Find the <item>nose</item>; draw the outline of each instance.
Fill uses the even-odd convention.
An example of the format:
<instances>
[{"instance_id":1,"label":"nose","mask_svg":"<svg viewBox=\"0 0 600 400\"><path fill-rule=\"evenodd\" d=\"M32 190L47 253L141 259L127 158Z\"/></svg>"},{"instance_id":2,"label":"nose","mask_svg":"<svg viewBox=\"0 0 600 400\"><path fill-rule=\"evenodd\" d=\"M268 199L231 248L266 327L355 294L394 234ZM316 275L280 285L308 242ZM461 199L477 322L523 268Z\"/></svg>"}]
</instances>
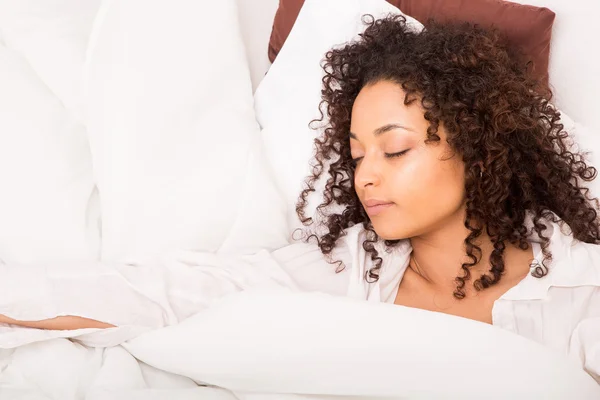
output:
<instances>
[{"instance_id":1,"label":"nose","mask_svg":"<svg viewBox=\"0 0 600 400\"><path fill-rule=\"evenodd\" d=\"M378 186L381 182L381 178L380 169L377 162L365 156L356 168L354 178L355 182L355 186L360 188L364 188L368 186Z\"/></svg>"}]
</instances>

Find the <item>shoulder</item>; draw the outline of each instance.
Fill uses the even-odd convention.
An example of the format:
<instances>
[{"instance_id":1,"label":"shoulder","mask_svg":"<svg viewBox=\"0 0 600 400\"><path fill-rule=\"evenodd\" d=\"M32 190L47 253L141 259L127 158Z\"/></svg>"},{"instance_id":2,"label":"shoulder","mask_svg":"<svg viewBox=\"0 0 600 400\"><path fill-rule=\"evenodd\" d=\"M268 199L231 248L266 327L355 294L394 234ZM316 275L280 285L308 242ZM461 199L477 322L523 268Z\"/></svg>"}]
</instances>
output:
<instances>
[{"instance_id":1,"label":"shoulder","mask_svg":"<svg viewBox=\"0 0 600 400\"><path fill-rule=\"evenodd\" d=\"M508 300L538 300L546 298L551 288L569 288L580 291L581 287L600 287L600 245L586 243L576 240L569 231L567 226L562 226L554 222L544 221L547 228L545 232L550 239L548 249L551 255L551 260L544 262L542 254L535 254L534 263L538 265L543 262L548 272L543 278L535 278L529 275L521 282L506 293L502 298ZM533 233L529 241L538 246L542 241Z\"/></svg>"},{"instance_id":2,"label":"shoulder","mask_svg":"<svg viewBox=\"0 0 600 400\"><path fill-rule=\"evenodd\" d=\"M556 342L560 343L559 339L558 326L562 326L567 335L566 340L567 354L575 360L580 362L582 367L600 384L600 245L581 242L562 231L553 236L552 246L553 258L549 274L550 280L549 288L545 302L547 306L543 314L556 321L547 321L546 325L555 327L549 331L544 332L548 341L556 337Z\"/></svg>"},{"instance_id":3,"label":"shoulder","mask_svg":"<svg viewBox=\"0 0 600 400\"><path fill-rule=\"evenodd\" d=\"M529 275L517 285L504 294L494 306L494 325L517 333L574 357L579 360L587 371L598 376L600 364L592 365L585 359L593 359L592 354L600 354L600 341L597 332L600 322L600 245L585 243L574 239L567 227L545 221L547 228L546 232L550 239L549 248L552 258L546 265L548 269L546 277L538 278ZM540 239L533 236L529 239L533 243L539 243ZM538 253L535 258L538 263L542 262Z\"/></svg>"},{"instance_id":4,"label":"shoulder","mask_svg":"<svg viewBox=\"0 0 600 400\"><path fill-rule=\"evenodd\" d=\"M550 250L553 258L549 264L549 285L556 287L574 287L587 286L600 287L600 245L582 242L574 238L568 230L568 228L557 224L552 224L552 235L550 239Z\"/></svg>"}]
</instances>

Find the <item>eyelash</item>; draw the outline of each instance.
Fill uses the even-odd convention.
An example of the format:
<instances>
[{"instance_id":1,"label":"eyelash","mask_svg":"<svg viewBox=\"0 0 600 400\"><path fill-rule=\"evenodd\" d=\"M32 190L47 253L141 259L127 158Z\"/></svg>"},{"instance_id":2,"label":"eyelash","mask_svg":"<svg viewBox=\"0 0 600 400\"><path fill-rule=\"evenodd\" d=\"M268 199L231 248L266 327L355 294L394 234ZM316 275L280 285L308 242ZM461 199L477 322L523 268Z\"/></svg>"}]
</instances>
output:
<instances>
[{"instance_id":1,"label":"eyelash","mask_svg":"<svg viewBox=\"0 0 600 400\"><path fill-rule=\"evenodd\" d=\"M388 154L390 153L385 153L386 158L394 158L399 157L405 154L410 150L408 149L405 150L400 152L394 153Z\"/></svg>"},{"instance_id":2,"label":"eyelash","mask_svg":"<svg viewBox=\"0 0 600 400\"><path fill-rule=\"evenodd\" d=\"M385 157L388 158L395 158L400 157L407 153L410 149L408 149L403 151L395 153L385 153ZM356 166L357 164L363 157L359 157L351 160L353 165Z\"/></svg>"}]
</instances>

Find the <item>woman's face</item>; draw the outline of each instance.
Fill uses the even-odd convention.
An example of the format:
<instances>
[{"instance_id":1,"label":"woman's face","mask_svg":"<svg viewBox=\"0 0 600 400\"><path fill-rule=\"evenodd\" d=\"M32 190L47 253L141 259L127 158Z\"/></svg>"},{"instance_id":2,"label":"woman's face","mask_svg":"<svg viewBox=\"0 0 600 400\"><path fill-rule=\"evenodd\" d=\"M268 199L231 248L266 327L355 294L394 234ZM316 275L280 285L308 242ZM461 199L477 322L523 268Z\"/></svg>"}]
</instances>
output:
<instances>
[{"instance_id":1,"label":"woman's face","mask_svg":"<svg viewBox=\"0 0 600 400\"><path fill-rule=\"evenodd\" d=\"M428 234L459 218L464 219L464 188L465 184L464 165L460 157L453 152L446 140L446 133L441 125L438 131L441 141L425 144L427 128L429 124L424 118L424 112L418 100L408 106L404 105L405 93L399 85L384 80L362 88L354 104L352 112L350 140L352 158L356 160L355 187L357 194L367 213L378 236L388 240L405 239Z\"/></svg>"}]
</instances>

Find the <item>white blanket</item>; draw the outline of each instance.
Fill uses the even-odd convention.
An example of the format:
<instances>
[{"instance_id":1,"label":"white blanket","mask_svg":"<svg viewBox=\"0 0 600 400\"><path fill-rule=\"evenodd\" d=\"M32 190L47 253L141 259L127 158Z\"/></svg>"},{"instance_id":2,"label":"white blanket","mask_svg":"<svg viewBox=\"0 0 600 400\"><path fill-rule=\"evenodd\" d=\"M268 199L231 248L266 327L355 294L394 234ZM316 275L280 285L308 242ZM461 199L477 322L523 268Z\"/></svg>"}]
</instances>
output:
<instances>
[{"instance_id":1,"label":"white blanket","mask_svg":"<svg viewBox=\"0 0 600 400\"><path fill-rule=\"evenodd\" d=\"M93 400L174 399L189 399L224 400L237 399L225 389L206 387L199 387L189 379L158 370L138 361L120 346L109 348L90 348L66 339L55 339L41 343L35 343L12 350L5 350L1 352L0 400L43 400L58 399L65 400L80 399Z\"/></svg>"},{"instance_id":2,"label":"white blanket","mask_svg":"<svg viewBox=\"0 0 600 400\"><path fill-rule=\"evenodd\" d=\"M50 331L4 326L0 334L0 399L48 399L183 398L196 396L247 399L318 398L357 395L367 398L442 398L448 393L465 398L477 398L501 376L504 385L494 390L495 398L510 398L527 392L531 397L594 399L600 394L600 388L588 375L556 354L529 340L478 322L420 310L323 294L299 292L299 284L310 270L327 270L327 265L303 244L285 248L287 259L300 259L305 262L282 264L267 251L251 256L229 256L195 252L180 252L165 259L163 265L149 266L92 264L80 265L0 266L0 313L21 320L37 320L63 315L75 315L112 323L118 327L106 330ZM196 384L216 385L230 389L233 393L200 387Z\"/></svg>"}]
</instances>

